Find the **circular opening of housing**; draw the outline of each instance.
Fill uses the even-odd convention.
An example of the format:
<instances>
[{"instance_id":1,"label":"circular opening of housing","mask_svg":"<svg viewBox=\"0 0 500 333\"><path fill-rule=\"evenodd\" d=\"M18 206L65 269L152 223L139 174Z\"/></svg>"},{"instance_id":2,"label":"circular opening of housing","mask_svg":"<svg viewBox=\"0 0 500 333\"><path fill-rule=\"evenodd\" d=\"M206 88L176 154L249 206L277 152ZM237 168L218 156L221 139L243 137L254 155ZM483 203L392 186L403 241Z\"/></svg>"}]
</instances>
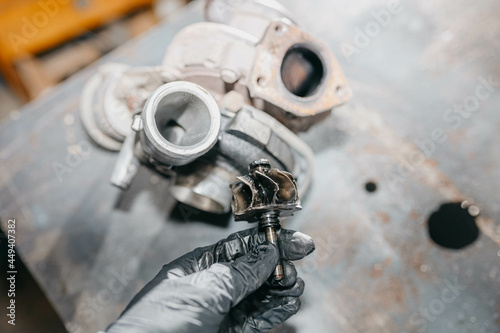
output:
<instances>
[{"instance_id":1,"label":"circular opening of housing","mask_svg":"<svg viewBox=\"0 0 500 333\"><path fill-rule=\"evenodd\" d=\"M445 203L439 207L439 209L431 214L428 220L428 228L429 236L436 244L448 249L460 249L473 243L479 237L479 230L476 224L475 217L470 214L466 207L462 207L460 203Z\"/></svg>"},{"instance_id":2,"label":"circular opening of housing","mask_svg":"<svg viewBox=\"0 0 500 333\"><path fill-rule=\"evenodd\" d=\"M204 140L210 132L212 121L209 106L201 99L189 92L177 91L163 96L158 103L154 116L157 129L161 136L170 143L179 146L184 147L196 145L204 141Z\"/></svg>"},{"instance_id":3,"label":"circular opening of housing","mask_svg":"<svg viewBox=\"0 0 500 333\"><path fill-rule=\"evenodd\" d=\"M289 48L283 59L281 67L281 79L287 90L298 97L308 97L314 95L322 82L325 75L325 70L323 62L318 54L307 46L302 44L296 44Z\"/></svg>"}]
</instances>

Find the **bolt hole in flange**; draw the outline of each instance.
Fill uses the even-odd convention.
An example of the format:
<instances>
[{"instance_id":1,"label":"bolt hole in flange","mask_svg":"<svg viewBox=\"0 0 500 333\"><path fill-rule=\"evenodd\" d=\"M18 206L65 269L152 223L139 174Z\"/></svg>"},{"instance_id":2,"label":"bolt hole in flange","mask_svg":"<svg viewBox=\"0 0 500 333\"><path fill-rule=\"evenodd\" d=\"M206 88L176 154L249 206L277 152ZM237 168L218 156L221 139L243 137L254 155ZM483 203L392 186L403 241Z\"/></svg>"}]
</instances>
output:
<instances>
[{"instance_id":1,"label":"bolt hole in flange","mask_svg":"<svg viewBox=\"0 0 500 333\"><path fill-rule=\"evenodd\" d=\"M325 69L322 61L318 54L305 45L297 44L289 48L283 59L281 67L281 79L287 90L298 97L309 97L315 94L324 79L325 73Z\"/></svg>"},{"instance_id":2,"label":"bolt hole in flange","mask_svg":"<svg viewBox=\"0 0 500 333\"><path fill-rule=\"evenodd\" d=\"M264 87L266 84L266 80L265 78L261 76L262 77L258 77L257 80L257 84L262 87Z\"/></svg>"},{"instance_id":3,"label":"bolt hole in flange","mask_svg":"<svg viewBox=\"0 0 500 333\"><path fill-rule=\"evenodd\" d=\"M452 249L461 249L473 243L479 236L479 230L476 224L475 217L471 215L471 210L466 207L461 203L445 203L439 207L439 209L431 214L428 220L428 230L431 240L441 247Z\"/></svg>"},{"instance_id":4,"label":"bolt hole in flange","mask_svg":"<svg viewBox=\"0 0 500 333\"><path fill-rule=\"evenodd\" d=\"M275 30L277 34L281 35L287 31L287 27L285 25L279 24L275 26Z\"/></svg>"}]
</instances>

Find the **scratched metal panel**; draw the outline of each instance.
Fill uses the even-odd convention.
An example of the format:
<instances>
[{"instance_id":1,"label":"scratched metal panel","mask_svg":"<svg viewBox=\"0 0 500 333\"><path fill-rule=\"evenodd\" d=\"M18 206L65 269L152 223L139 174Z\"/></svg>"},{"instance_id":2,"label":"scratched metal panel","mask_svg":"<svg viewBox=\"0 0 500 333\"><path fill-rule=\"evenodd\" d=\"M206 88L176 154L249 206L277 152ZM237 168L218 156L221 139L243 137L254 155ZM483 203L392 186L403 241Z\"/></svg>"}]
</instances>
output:
<instances>
[{"instance_id":1,"label":"scratched metal panel","mask_svg":"<svg viewBox=\"0 0 500 333\"><path fill-rule=\"evenodd\" d=\"M481 81L499 73L500 3L487 1L402 2L400 7L389 7L385 1L311 1L283 0L291 12L300 13L299 22L312 34L324 39L334 51L352 85L354 99L303 136L317 154L313 187L303 202L304 210L288 221L287 226L310 234L316 240L317 252L297 265L307 284L302 310L282 329L300 332L500 332L499 205L500 154L498 150L500 113L495 112L500 104L499 85L491 86L475 111L458 113L446 111L456 104L470 101ZM165 263L200 245L211 243L245 226L227 216L216 218L178 207L167 194L167 183L143 168L129 192L122 194L107 183L116 155L89 145L76 114L82 85L98 64L82 71L45 97L28 106L0 128L0 218L18 218L18 250L71 332L90 332L105 328L121 311L128 301ZM427 236L426 219L442 202L472 200L481 208L479 239L466 249L455 251L437 247ZM197 4L170 23L161 26L107 56L98 63L118 61L136 65L160 64L166 45L181 27L202 19ZM357 35L357 29L374 28L375 13L394 11L363 43ZM443 143L428 144L436 127L447 135ZM363 184L370 179L378 183L378 191L367 194ZM406 162L415 158L424 139L428 155L415 162ZM388 183L387 178L396 175L398 182ZM402 165L412 168L401 176Z\"/></svg>"}]
</instances>

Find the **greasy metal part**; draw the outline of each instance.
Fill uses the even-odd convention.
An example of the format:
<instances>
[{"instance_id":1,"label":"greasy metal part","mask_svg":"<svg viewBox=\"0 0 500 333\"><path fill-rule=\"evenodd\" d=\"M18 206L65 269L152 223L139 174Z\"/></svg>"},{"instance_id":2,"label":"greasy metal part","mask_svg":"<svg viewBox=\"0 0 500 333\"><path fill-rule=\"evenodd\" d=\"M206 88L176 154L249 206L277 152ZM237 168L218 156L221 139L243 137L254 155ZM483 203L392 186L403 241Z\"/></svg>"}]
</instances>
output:
<instances>
[{"instance_id":1,"label":"greasy metal part","mask_svg":"<svg viewBox=\"0 0 500 333\"><path fill-rule=\"evenodd\" d=\"M258 38L262 37L262 35L271 21L282 19L286 19L295 24L296 20L293 18L293 14L277 1L271 0L247 1L249 0L207 0L205 6L205 17L207 21L221 23L233 27L251 34Z\"/></svg>"},{"instance_id":2,"label":"greasy metal part","mask_svg":"<svg viewBox=\"0 0 500 333\"><path fill-rule=\"evenodd\" d=\"M221 131L219 135L219 141L208 154L188 165L174 168L170 171L175 172L173 183L169 189L172 195L179 201L204 211L215 213L225 213L229 211L231 198L228 194L227 187L236 180L237 176L247 171L249 162L264 156L282 169L291 171L298 175L299 193L305 193L309 187L313 166L312 151L305 143L283 125L267 114L248 105L244 105L235 112L221 109Z\"/></svg>"},{"instance_id":3,"label":"greasy metal part","mask_svg":"<svg viewBox=\"0 0 500 333\"><path fill-rule=\"evenodd\" d=\"M136 145L137 139L137 131L130 131L122 146L115 164L110 180L111 184L112 184L122 189L127 189L130 185L133 178L136 174L138 170L140 163L139 159L134 155L134 149Z\"/></svg>"},{"instance_id":4,"label":"greasy metal part","mask_svg":"<svg viewBox=\"0 0 500 333\"><path fill-rule=\"evenodd\" d=\"M243 105L236 111L236 115L231 118L231 122L225 126L225 132L221 133L221 137L227 139L220 141L216 148L221 149L223 155L230 155L235 157L235 160L241 161L238 166L240 173L244 173L249 162L257 159L261 156L263 152L258 153L259 155L247 155L250 150L232 145L233 140L226 136L231 135L243 139L250 140L263 147L272 154L270 159L277 157L277 161L272 164L278 165L282 168L291 172L296 176L299 195L304 196L310 186L314 164L314 156L312 150L299 137L277 120L266 113L247 105ZM230 114L229 112L223 112L223 122Z\"/></svg>"},{"instance_id":5,"label":"greasy metal part","mask_svg":"<svg viewBox=\"0 0 500 333\"><path fill-rule=\"evenodd\" d=\"M177 79L177 75L172 69L157 67L132 67L124 64L110 63L101 66L96 73L89 78L83 90L80 102L80 116L88 135L98 144L106 149L115 151L119 150L130 130L133 114L142 108L146 100L156 88L163 84Z\"/></svg>"},{"instance_id":6,"label":"greasy metal part","mask_svg":"<svg viewBox=\"0 0 500 333\"><path fill-rule=\"evenodd\" d=\"M307 192L311 184L314 167L314 154L310 147L301 139L281 123L274 118L264 112L260 112L256 109L252 109L252 116L256 119L272 128L274 134L289 145L295 157L295 166L292 172L296 176L298 192L300 197L304 196Z\"/></svg>"},{"instance_id":7,"label":"greasy metal part","mask_svg":"<svg viewBox=\"0 0 500 333\"><path fill-rule=\"evenodd\" d=\"M81 115L83 124L89 135L96 143L110 150L121 150L111 177L111 183L123 189L127 189L142 163L173 179L170 189L172 195L182 202L206 211L220 213L229 211L229 200L221 194L223 189L245 170L250 161L264 157L283 170L291 171L298 176L301 196L306 192L312 177L313 155L308 146L294 134L326 118L332 108L350 99L350 90L336 60L327 47L300 29L286 9L274 1L238 1L215 0L206 2L205 12L207 20L212 21L192 24L178 32L168 48L161 66L136 68L117 64L104 65L88 82L81 100ZM197 159L210 152L209 156L196 163Z\"/></svg>"},{"instance_id":8,"label":"greasy metal part","mask_svg":"<svg viewBox=\"0 0 500 333\"><path fill-rule=\"evenodd\" d=\"M259 228L265 232L266 238L269 242L275 244L279 249L279 244L276 232L281 227L280 222L280 217L293 215L294 212L301 209L297 188L294 177L290 173L271 168L271 163L266 159L261 159L250 163L247 175L237 177L238 181L230 185L232 196L231 204L235 221L259 222ZM281 263L278 263L273 275L275 280L280 281L283 277L284 271Z\"/></svg>"},{"instance_id":9,"label":"greasy metal part","mask_svg":"<svg viewBox=\"0 0 500 333\"><path fill-rule=\"evenodd\" d=\"M87 83L81 101L81 116L87 132L96 143L110 150L118 150L128 133L133 114L141 110L150 94L162 84L180 80L196 83L212 94L219 106L224 95L234 90L243 96L244 102L270 114L295 132L304 131L314 124L324 120L333 108L350 100L351 91L336 59L328 47L302 30L284 7L275 1L266 0L244 1L213 0L206 3L205 11L207 22L195 23L179 31L169 46L161 66L151 67L133 67L117 64L105 64Z\"/></svg>"},{"instance_id":10,"label":"greasy metal part","mask_svg":"<svg viewBox=\"0 0 500 333\"><path fill-rule=\"evenodd\" d=\"M165 175L172 176L171 167L175 165L184 165L207 153L217 143L220 126L220 112L213 98L202 88L193 83L185 82L174 82L163 85L155 90L144 106L144 111L133 118L132 129L122 146L111 177L112 184L123 189L127 189L136 173L141 162L149 165Z\"/></svg>"},{"instance_id":11,"label":"greasy metal part","mask_svg":"<svg viewBox=\"0 0 500 333\"><path fill-rule=\"evenodd\" d=\"M264 112L244 104L232 103L231 110L223 108L216 112L219 116L220 129L214 137L218 142L202 156L182 165L187 159L189 151L193 146L187 147L184 155L178 157L176 166L169 159L172 153L159 151L159 158L152 154L145 127L157 128L158 123L144 116L144 112L135 116L130 134L125 141L118 157L111 179L111 183L123 189L128 188L138 169L140 163L150 166L163 175L173 178L168 191L179 201L204 211L215 213L225 213L229 211L231 198L226 189L235 180L237 175L247 172L248 162L264 157L283 170L289 170L298 176L300 193L304 194L309 186L313 167L313 153L307 145L286 127ZM195 85L187 82L174 82L166 85L169 89ZM152 99L146 103L147 112L159 111ZM168 99L172 90L161 88L164 98ZM169 108L163 111L169 115L176 108ZM202 118L198 118L188 123L192 126ZM225 101L232 98L238 100L234 92ZM193 103L193 96L189 95L188 100ZM178 130L176 121L173 134ZM153 100L158 100L159 92Z\"/></svg>"},{"instance_id":12,"label":"greasy metal part","mask_svg":"<svg viewBox=\"0 0 500 333\"><path fill-rule=\"evenodd\" d=\"M263 38L257 46L256 56L248 83L248 87L251 97L255 99L261 99L274 106L267 111L284 123L291 122L297 127L306 129L307 127L304 121L328 111L334 107L342 104L350 98L350 93L345 79L333 55L325 45L305 33L296 26L283 21L274 21L269 26ZM305 85L309 89L302 92L291 87ZM288 113L294 116L290 121ZM299 83L293 83L296 79Z\"/></svg>"},{"instance_id":13,"label":"greasy metal part","mask_svg":"<svg viewBox=\"0 0 500 333\"><path fill-rule=\"evenodd\" d=\"M229 211L229 199L220 193L240 174L244 173L250 161L264 157L280 168L298 175L300 195L304 195L311 182L313 163L312 150L293 133L304 131L314 124L325 119L333 108L350 99L350 90L337 62L329 48L300 29L287 10L276 2L263 0L243 1L213 0L206 3L205 12L208 22L192 24L179 31L169 45L161 66L151 67L133 67L116 64L105 65L87 81L81 103L81 115L83 126L94 141L107 149L120 151L110 182L124 190L129 187L141 163L173 179L169 190L179 201L209 212L220 213ZM201 162L196 160L210 152Z\"/></svg>"},{"instance_id":14,"label":"greasy metal part","mask_svg":"<svg viewBox=\"0 0 500 333\"><path fill-rule=\"evenodd\" d=\"M245 102L269 113L295 132L304 131L314 124L324 119L333 108L346 102L351 96L350 88L332 52L323 44L286 19L280 19L273 21L267 21L263 35L258 37L246 31L216 23L206 22L194 24L180 31L169 46L163 62L164 67L172 68L180 73L182 80L193 82L201 85L214 95L218 102L226 92L234 90L243 95ZM309 87L305 92L297 91L294 87Z\"/></svg>"},{"instance_id":15,"label":"greasy metal part","mask_svg":"<svg viewBox=\"0 0 500 333\"><path fill-rule=\"evenodd\" d=\"M272 211L263 214L261 222L259 224L259 228L265 231L267 241L275 245L279 250L279 244L277 235L276 230L280 228L279 216L279 212ZM273 275L274 279L277 281L281 280L284 276L284 272L283 267L280 261L275 268Z\"/></svg>"},{"instance_id":16,"label":"greasy metal part","mask_svg":"<svg viewBox=\"0 0 500 333\"><path fill-rule=\"evenodd\" d=\"M116 124L116 117L114 122L110 122L105 115L105 110L116 110L112 115L123 115L123 105L111 104L105 104L114 94L110 93L110 90L119 77L128 66L120 64L108 64L101 67L86 83L82 92L80 106L80 117L88 135L98 144L104 148L115 151L120 149L121 143L124 139L126 135L119 133L117 129L112 127ZM126 119L124 122L130 124L130 119Z\"/></svg>"},{"instance_id":17,"label":"greasy metal part","mask_svg":"<svg viewBox=\"0 0 500 333\"><path fill-rule=\"evenodd\" d=\"M227 163L212 161L205 159L200 159L185 167L176 169L176 174L172 184L169 188L170 193L178 201L203 211L219 214L229 212L231 196L227 188L229 184L233 181L235 172L233 168Z\"/></svg>"},{"instance_id":18,"label":"greasy metal part","mask_svg":"<svg viewBox=\"0 0 500 333\"><path fill-rule=\"evenodd\" d=\"M220 114L218 106L210 94L203 88L195 84L187 82L173 82L158 87L148 99L141 114L143 128L140 132L140 138L144 151L157 162L168 165L185 165L208 152L217 142L220 126Z\"/></svg>"}]
</instances>

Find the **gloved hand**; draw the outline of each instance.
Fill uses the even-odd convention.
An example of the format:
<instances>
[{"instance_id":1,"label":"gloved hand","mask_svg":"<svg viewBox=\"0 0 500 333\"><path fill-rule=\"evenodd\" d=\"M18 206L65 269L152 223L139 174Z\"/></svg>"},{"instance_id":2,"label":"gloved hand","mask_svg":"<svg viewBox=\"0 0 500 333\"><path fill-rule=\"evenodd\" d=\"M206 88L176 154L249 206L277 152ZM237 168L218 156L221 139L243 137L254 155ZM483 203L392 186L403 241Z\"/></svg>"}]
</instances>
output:
<instances>
[{"instance_id":1,"label":"gloved hand","mask_svg":"<svg viewBox=\"0 0 500 333\"><path fill-rule=\"evenodd\" d=\"M285 277L279 282L273 281L270 277L279 259L277 248L273 245L266 242L264 234L258 232L257 228L254 228L235 233L213 245L196 249L164 266L154 279L145 286L133 299L117 321L108 328L107 333L194 333L265 332L285 321L299 310L300 306L299 296L304 292L304 281L297 277L297 272L290 260L299 260L314 251L314 243L310 237L302 233L284 229L279 230L282 261Z\"/></svg>"}]
</instances>

